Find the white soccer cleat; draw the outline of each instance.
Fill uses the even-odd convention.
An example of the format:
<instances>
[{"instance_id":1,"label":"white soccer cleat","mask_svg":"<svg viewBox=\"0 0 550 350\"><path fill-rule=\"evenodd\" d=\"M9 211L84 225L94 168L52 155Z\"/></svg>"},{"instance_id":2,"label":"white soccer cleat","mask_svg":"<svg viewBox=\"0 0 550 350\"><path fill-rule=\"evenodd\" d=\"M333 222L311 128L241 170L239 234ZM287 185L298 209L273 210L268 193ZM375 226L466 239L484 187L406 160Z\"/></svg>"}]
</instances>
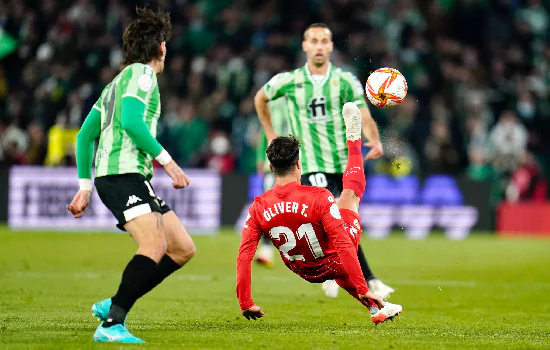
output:
<instances>
[{"instance_id":1,"label":"white soccer cleat","mask_svg":"<svg viewBox=\"0 0 550 350\"><path fill-rule=\"evenodd\" d=\"M383 308L379 309L375 307L371 307L369 308L371 316L371 320L376 324L382 323L388 320L392 320L394 318L398 316L402 313L402 306L397 304L393 304L386 301Z\"/></svg>"},{"instance_id":2,"label":"white soccer cleat","mask_svg":"<svg viewBox=\"0 0 550 350\"><path fill-rule=\"evenodd\" d=\"M371 291L378 297L384 300L387 300L394 291L394 289L383 283L381 280L377 279L373 279L369 281L368 282L368 286Z\"/></svg>"},{"instance_id":3,"label":"white soccer cleat","mask_svg":"<svg viewBox=\"0 0 550 350\"><path fill-rule=\"evenodd\" d=\"M362 131L361 128L362 117L359 109L355 103L351 102L348 102L343 105L342 114L344 119L346 130L346 134L347 140L353 141L360 140Z\"/></svg>"},{"instance_id":4,"label":"white soccer cleat","mask_svg":"<svg viewBox=\"0 0 550 350\"><path fill-rule=\"evenodd\" d=\"M267 267L272 267L273 263L273 257L274 255L273 250L273 246L269 245L262 244L258 250L255 259L257 262Z\"/></svg>"},{"instance_id":5,"label":"white soccer cleat","mask_svg":"<svg viewBox=\"0 0 550 350\"><path fill-rule=\"evenodd\" d=\"M340 286L337 284L335 280L328 280L322 283L322 288L325 293L326 296L330 298L336 298L338 295Z\"/></svg>"}]
</instances>

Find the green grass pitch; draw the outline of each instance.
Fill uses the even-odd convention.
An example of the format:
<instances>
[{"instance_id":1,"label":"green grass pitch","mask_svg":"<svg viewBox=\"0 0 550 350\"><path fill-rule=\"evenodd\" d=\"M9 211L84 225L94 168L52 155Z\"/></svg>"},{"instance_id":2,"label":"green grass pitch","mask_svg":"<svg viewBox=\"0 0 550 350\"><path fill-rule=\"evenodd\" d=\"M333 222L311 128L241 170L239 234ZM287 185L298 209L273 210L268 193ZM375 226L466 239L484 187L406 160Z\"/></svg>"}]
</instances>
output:
<instances>
[{"instance_id":1,"label":"green grass pitch","mask_svg":"<svg viewBox=\"0 0 550 350\"><path fill-rule=\"evenodd\" d=\"M55 349L90 348L129 349L133 348L244 349L487 349L537 349L550 348L550 240L497 238L492 235L477 235L457 243L436 235L424 241L410 241L397 234L383 241L363 240L363 246L376 274L397 290L390 300L403 305L404 312L396 321L374 326L366 309L345 293L334 299L326 299L319 285L308 284L287 270L279 259L271 270L256 266L253 270L253 298L267 313L261 321L248 321L240 315L235 293L235 260L240 238L231 231L215 236L194 236L198 254L190 263L137 303L129 315L128 328L149 343L143 346L129 346L117 344L94 344L91 338L98 321L90 316L90 306L94 302L112 295L116 290L122 270L136 248L130 238L125 234L78 233L38 233L12 232L0 227L0 349L50 348Z\"/></svg>"}]
</instances>

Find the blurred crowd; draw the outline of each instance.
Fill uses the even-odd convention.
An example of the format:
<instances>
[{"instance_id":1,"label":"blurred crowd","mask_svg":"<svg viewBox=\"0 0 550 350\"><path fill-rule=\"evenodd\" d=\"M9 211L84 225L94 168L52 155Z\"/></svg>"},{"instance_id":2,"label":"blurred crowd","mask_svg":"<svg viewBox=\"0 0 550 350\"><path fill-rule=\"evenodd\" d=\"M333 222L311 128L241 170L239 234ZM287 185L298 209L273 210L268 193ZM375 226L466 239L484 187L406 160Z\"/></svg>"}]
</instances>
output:
<instances>
[{"instance_id":1,"label":"blurred crowd","mask_svg":"<svg viewBox=\"0 0 550 350\"><path fill-rule=\"evenodd\" d=\"M386 157L370 164L369 172L393 172L392 163L406 161L413 174L448 173L494 183L496 196L520 199L545 197L550 160L550 123L550 0L208 0L175 0L143 1L108 0L9 0L0 4L0 140L0 164L45 164L51 166L74 164L74 136L103 88L117 74L121 57L121 34L134 15L135 6L147 3L172 12L173 34L169 42L165 71L159 78L162 101L162 121L159 125L159 140L182 166L216 168L223 174L234 172L251 173L256 171L255 151L260 126L255 113L252 99L256 91L277 72L293 69L305 63L301 42L304 29L313 22L324 22L332 28L335 47L332 63L350 70L364 82L372 70L386 66L398 68L407 78L410 93L401 106L390 110L370 109L380 126Z\"/></svg>"}]
</instances>

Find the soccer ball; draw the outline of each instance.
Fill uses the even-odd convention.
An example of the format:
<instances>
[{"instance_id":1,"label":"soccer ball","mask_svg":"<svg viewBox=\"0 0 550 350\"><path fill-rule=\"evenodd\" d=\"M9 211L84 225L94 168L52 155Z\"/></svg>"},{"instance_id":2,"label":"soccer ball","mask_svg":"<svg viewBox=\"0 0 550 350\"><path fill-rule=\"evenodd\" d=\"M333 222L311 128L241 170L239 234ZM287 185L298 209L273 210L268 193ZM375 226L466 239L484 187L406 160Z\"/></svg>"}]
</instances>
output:
<instances>
[{"instance_id":1,"label":"soccer ball","mask_svg":"<svg viewBox=\"0 0 550 350\"><path fill-rule=\"evenodd\" d=\"M380 68L371 73L367 80L366 87L366 93L369 100L374 106L382 108L391 108L401 103L407 95L408 89L407 83L405 78L397 69L385 67L387 68Z\"/></svg>"}]
</instances>

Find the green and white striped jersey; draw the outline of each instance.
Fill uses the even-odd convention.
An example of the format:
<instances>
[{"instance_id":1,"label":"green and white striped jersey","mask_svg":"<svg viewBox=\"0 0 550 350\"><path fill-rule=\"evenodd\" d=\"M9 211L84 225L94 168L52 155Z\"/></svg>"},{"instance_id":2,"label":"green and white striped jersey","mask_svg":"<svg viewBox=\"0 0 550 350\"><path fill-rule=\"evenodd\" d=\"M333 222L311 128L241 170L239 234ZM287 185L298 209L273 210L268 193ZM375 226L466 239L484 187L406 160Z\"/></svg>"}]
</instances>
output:
<instances>
[{"instance_id":1,"label":"green and white striped jersey","mask_svg":"<svg viewBox=\"0 0 550 350\"><path fill-rule=\"evenodd\" d=\"M326 75L318 79L311 74L306 65L291 72L277 74L269 82L264 85L264 92L269 100L274 100L284 96L286 97L290 133L302 140L300 156L304 174L314 172L343 173L347 162L347 152L345 126L341 113L343 105L347 102L355 102L359 108L367 107L364 98L364 91L361 83L353 74L340 68L330 65Z\"/></svg>"},{"instance_id":2,"label":"green and white striped jersey","mask_svg":"<svg viewBox=\"0 0 550 350\"><path fill-rule=\"evenodd\" d=\"M101 131L96 158L96 177L129 173L139 173L148 178L152 178L153 172L152 157L137 147L122 127L122 99L127 97L138 99L145 104L145 111L142 117L152 136L156 138L158 121L161 109L160 96L156 74L150 66L139 63L135 63L124 68L103 90L101 96L94 106L101 114Z\"/></svg>"}]
</instances>

